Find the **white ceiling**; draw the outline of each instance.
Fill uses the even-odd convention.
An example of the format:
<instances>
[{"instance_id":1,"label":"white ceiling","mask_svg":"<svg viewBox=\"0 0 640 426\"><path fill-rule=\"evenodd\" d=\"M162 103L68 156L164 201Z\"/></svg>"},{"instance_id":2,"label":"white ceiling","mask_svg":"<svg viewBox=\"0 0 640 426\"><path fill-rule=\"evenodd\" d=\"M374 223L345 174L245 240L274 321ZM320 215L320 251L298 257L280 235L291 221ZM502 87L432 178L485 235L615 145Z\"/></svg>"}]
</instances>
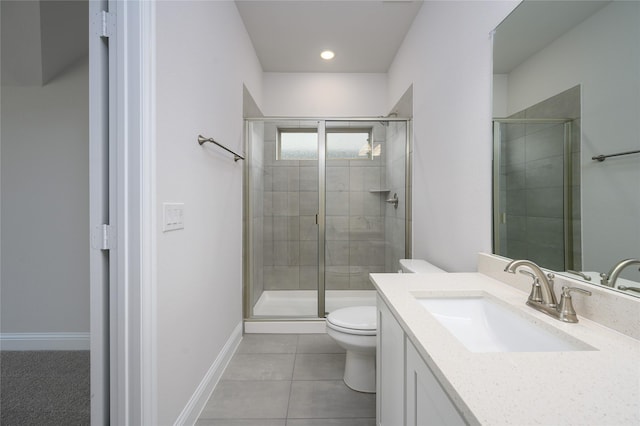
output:
<instances>
[{"instance_id":1,"label":"white ceiling","mask_svg":"<svg viewBox=\"0 0 640 426\"><path fill-rule=\"evenodd\" d=\"M80 59L88 54L88 1L80 0L13 1L1 0L0 4L1 70L1 85L14 86L38 86L43 85L55 78Z\"/></svg>"},{"instance_id":2,"label":"white ceiling","mask_svg":"<svg viewBox=\"0 0 640 426\"><path fill-rule=\"evenodd\" d=\"M421 6L423 1L383 0L288 0L282 1L260 0L256 1L236 0L235 2L256 50L264 72L386 72ZM70 0L64 1L13 1L1 0L2 34L2 83L8 85L43 85L87 53L87 1ZM331 61L324 61L319 56L322 49L333 49L337 56Z\"/></svg>"},{"instance_id":3,"label":"white ceiling","mask_svg":"<svg viewBox=\"0 0 640 426\"><path fill-rule=\"evenodd\" d=\"M342 72L383 73L387 72L402 42L422 4L422 1L338 0L251 1L247 0L236 0L235 2L265 72ZM325 49L333 50L337 56L331 61L323 61L318 54Z\"/></svg>"},{"instance_id":4,"label":"white ceiling","mask_svg":"<svg viewBox=\"0 0 640 426\"><path fill-rule=\"evenodd\" d=\"M522 63L528 58L583 21L608 4L612 0L556 1L524 1L497 27L494 42L494 74L506 74Z\"/></svg>"}]
</instances>

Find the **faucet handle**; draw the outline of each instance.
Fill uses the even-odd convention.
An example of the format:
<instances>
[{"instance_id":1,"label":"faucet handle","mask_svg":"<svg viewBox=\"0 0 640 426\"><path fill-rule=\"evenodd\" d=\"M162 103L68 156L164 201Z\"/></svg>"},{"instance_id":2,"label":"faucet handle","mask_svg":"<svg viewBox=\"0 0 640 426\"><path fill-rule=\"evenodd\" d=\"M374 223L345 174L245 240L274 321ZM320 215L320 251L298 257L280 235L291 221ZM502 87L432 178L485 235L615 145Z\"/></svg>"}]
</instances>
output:
<instances>
[{"instance_id":1,"label":"faucet handle","mask_svg":"<svg viewBox=\"0 0 640 426\"><path fill-rule=\"evenodd\" d=\"M581 288L575 287L571 287L563 286L562 289L562 296L568 297L572 297L570 295L571 292L576 291L584 294L590 296L592 295L592 292Z\"/></svg>"},{"instance_id":2,"label":"faucet handle","mask_svg":"<svg viewBox=\"0 0 640 426\"><path fill-rule=\"evenodd\" d=\"M578 321L576 313L572 303L572 299L571 292L579 292L588 296L591 296L591 292L580 288L563 286L562 291L560 302L558 307L559 319L562 321L572 323L577 323Z\"/></svg>"},{"instance_id":3,"label":"faucet handle","mask_svg":"<svg viewBox=\"0 0 640 426\"><path fill-rule=\"evenodd\" d=\"M521 274L529 276L533 279L531 291L528 300L533 302L542 303L542 298L541 285L538 277L534 273L524 270L518 270Z\"/></svg>"},{"instance_id":4,"label":"faucet handle","mask_svg":"<svg viewBox=\"0 0 640 426\"><path fill-rule=\"evenodd\" d=\"M555 274L550 272L546 274L549 285L552 292L554 291L554 282Z\"/></svg>"},{"instance_id":5,"label":"faucet handle","mask_svg":"<svg viewBox=\"0 0 640 426\"><path fill-rule=\"evenodd\" d=\"M606 273L600 273L599 275L601 279L601 285L608 286L609 286L609 275Z\"/></svg>"}]
</instances>

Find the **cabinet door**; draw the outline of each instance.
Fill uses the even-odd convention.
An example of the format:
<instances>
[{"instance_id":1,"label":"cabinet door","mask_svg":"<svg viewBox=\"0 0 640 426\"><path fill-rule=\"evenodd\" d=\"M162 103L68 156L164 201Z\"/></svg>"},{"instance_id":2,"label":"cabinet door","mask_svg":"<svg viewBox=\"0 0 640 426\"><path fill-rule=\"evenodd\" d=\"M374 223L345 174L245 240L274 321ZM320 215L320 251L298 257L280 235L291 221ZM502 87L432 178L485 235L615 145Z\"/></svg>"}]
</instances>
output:
<instances>
[{"instance_id":1,"label":"cabinet door","mask_svg":"<svg viewBox=\"0 0 640 426\"><path fill-rule=\"evenodd\" d=\"M411 342L407 341L406 346L406 385L407 405L406 410L407 426L425 426L429 425L440 426L467 425L439 383L433 373L422 359Z\"/></svg>"},{"instance_id":2,"label":"cabinet door","mask_svg":"<svg viewBox=\"0 0 640 426\"><path fill-rule=\"evenodd\" d=\"M382 300L378 296L378 306L377 353L377 425L382 426L404 426L404 332Z\"/></svg>"}]
</instances>

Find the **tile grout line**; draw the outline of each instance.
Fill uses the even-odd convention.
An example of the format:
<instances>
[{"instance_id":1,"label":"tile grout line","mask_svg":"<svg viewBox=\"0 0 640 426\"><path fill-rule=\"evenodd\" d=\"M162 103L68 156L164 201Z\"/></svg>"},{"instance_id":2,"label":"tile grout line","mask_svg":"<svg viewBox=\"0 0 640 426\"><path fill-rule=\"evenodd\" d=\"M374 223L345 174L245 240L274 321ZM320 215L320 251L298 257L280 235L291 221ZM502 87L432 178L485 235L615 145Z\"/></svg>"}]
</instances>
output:
<instances>
[{"instance_id":1,"label":"tile grout line","mask_svg":"<svg viewBox=\"0 0 640 426\"><path fill-rule=\"evenodd\" d=\"M289 389L289 393L287 405L287 409L285 415L285 426L288 422L289 418L289 411L291 403L292 391L293 381L295 369L296 362L298 353L298 348L299 346L300 334L296 335L296 344L294 354L294 360L291 375L291 377Z\"/></svg>"},{"instance_id":2,"label":"tile grout line","mask_svg":"<svg viewBox=\"0 0 640 426\"><path fill-rule=\"evenodd\" d=\"M366 416L360 417L340 416L334 417L302 417L290 418L292 403L293 384L295 376L295 369L299 355L303 356L308 355L312 356L317 355L321 356L325 355L332 356L345 356L345 353L336 353L326 346L306 348L312 350L308 353L305 349L301 349L301 345L306 342L302 335L296 334L293 352L293 363L290 377L281 381L289 380L289 386L283 389L288 389L286 409L284 416L278 419L274 418L272 419L286 422L283 426L289 425L289 420L295 421L304 420L319 420L322 418L341 419L345 421L359 419L363 421L366 419L375 419L375 417L370 417ZM299 382L317 383L324 382L342 381L338 379L319 378L313 379L310 378L304 379L299 380ZM285 355L285 352L274 353L265 351L264 347L260 347L251 354L260 355ZM234 420L248 420L255 421L260 419L249 418L245 419L240 417L233 417ZM220 420L223 418L212 418L212 420ZM245 381L243 380L226 380L229 381ZM304 371L305 362L301 366ZM235 353L234 355L242 355L239 353Z\"/></svg>"}]
</instances>

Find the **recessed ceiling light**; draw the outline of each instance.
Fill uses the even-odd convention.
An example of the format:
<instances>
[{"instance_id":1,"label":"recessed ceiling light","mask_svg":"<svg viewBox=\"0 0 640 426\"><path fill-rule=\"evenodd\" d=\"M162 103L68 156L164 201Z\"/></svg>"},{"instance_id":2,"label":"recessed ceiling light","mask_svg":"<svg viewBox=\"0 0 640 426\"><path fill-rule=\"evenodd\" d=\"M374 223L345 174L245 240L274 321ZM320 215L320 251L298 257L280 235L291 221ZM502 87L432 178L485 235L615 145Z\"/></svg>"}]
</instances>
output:
<instances>
[{"instance_id":1,"label":"recessed ceiling light","mask_svg":"<svg viewBox=\"0 0 640 426\"><path fill-rule=\"evenodd\" d=\"M330 60L334 58L335 57L335 53L333 51L329 50L324 50L326 51L321 52L320 57L326 60Z\"/></svg>"}]
</instances>

